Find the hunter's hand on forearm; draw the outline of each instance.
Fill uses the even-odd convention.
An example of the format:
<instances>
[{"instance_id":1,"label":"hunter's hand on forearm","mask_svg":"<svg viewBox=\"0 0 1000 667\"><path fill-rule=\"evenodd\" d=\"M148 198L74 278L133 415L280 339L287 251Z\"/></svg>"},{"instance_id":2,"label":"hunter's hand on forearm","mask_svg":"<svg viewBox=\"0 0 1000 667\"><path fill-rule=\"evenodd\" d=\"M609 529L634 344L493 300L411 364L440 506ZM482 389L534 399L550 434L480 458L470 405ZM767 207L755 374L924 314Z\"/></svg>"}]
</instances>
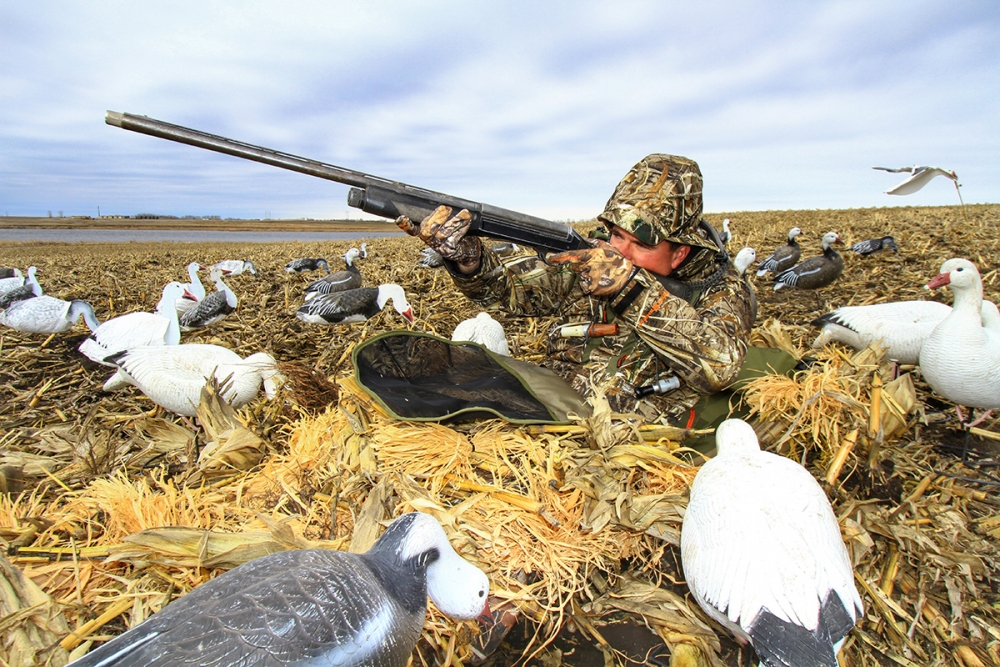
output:
<instances>
[{"instance_id":1,"label":"hunter's hand on forearm","mask_svg":"<svg viewBox=\"0 0 1000 667\"><path fill-rule=\"evenodd\" d=\"M547 258L550 264L565 264L580 275L580 286L585 293L598 297L613 296L622 290L634 273L634 265L612 246L604 241L597 241L593 248L577 249L551 255Z\"/></svg>"},{"instance_id":2,"label":"hunter's hand on forearm","mask_svg":"<svg viewBox=\"0 0 1000 667\"><path fill-rule=\"evenodd\" d=\"M406 233L419 237L430 247L447 259L455 262L463 273L472 273L480 266L482 246L479 237L466 237L473 216L465 209L452 216L452 208L441 205L417 226L405 216L400 216L395 223Z\"/></svg>"}]
</instances>

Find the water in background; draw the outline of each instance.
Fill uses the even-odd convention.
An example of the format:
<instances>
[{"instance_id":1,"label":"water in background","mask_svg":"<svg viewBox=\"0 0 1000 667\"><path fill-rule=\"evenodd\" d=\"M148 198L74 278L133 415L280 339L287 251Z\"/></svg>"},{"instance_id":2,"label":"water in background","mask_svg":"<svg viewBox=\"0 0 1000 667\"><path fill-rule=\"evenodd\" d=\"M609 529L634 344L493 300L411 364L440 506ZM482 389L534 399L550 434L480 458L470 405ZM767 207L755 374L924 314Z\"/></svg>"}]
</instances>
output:
<instances>
[{"instance_id":1,"label":"water in background","mask_svg":"<svg viewBox=\"0 0 1000 667\"><path fill-rule=\"evenodd\" d=\"M367 238L401 236L404 232L307 232L303 231L269 232L174 230L47 229L25 229L0 229L0 241L85 242L231 242L248 243L330 241L340 241Z\"/></svg>"}]
</instances>

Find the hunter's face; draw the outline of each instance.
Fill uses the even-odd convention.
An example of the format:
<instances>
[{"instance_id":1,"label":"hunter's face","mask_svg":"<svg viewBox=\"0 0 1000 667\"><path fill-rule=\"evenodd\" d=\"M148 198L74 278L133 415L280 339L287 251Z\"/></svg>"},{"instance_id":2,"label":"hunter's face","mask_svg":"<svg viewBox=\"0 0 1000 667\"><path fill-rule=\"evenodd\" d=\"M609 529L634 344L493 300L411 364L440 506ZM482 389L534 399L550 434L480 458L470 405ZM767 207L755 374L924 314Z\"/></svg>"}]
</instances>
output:
<instances>
[{"instance_id":1,"label":"hunter's face","mask_svg":"<svg viewBox=\"0 0 1000 667\"><path fill-rule=\"evenodd\" d=\"M676 245L668 241L663 241L653 246L644 243L628 231L613 225L610 229L610 236L609 243L620 252L636 266L650 271L655 274L664 276L668 275L680 265L689 254L691 247L687 245Z\"/></svg>"}]
</instances>

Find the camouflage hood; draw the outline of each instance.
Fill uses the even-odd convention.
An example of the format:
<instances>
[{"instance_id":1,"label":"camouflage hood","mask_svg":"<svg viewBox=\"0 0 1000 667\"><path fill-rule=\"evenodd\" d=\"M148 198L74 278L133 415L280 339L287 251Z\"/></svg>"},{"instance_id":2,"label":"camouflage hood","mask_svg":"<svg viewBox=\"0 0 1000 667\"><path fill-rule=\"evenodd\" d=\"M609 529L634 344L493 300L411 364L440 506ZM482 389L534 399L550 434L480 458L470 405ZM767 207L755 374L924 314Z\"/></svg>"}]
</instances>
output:
<instances>
[{"instance_id":1,"label":"camouflage hood","mask_svg":"<svg viewBox=\"0 0 1000 667\"><path fill-rule=\"evenodd\" d=\"M703 180L697 163L685 157L661 154L651 154L636 164L617 186L597 220L621 227L649 245L654 245L664 240L696 247L712 249L718 248L704 231L698 228L703 208L702 192Z\"/></svg>"}]
</instances>

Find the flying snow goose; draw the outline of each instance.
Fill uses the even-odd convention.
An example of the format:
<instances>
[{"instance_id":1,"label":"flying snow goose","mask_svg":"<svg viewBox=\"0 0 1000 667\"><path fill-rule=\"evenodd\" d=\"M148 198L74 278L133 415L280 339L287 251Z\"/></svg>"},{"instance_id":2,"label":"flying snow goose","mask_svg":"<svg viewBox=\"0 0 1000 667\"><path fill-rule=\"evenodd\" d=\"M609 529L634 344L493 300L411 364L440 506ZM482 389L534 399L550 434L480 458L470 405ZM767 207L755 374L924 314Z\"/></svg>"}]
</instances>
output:
<instances>
[{"instance_id":1,"label":"flying snow goose","mask_svg":"<svg viewBox=\"0 0 1000 667\"><path fill-rule=\"evenodd\" d=\"M359 270L353 263L361 254L356 248L351 248L343 256L346 265L345 269L328 275L309 284L305 290L307 299L311 299L317 294L324 294L356 289L362 286L363 280Z\"/></svg>"},{"instance_id":2,"label":"flying snow goose","mask_svg":"<svg viewBox=\"0 0 1000 667\"><path fill-rule=\"evenodd\" d=\"M79 347L79 351L93 361L102 365L114 367L113 363L105 360L110 356L134 347L157 345L177 345L180 340L180 330L175 301L183 296L185 290L181 282L175 281L165 286L155 313L135 312L117 317L100 324ZM109 391L123 387L126 383L123 377L117 372L105 383L104 390Z\"/></svg>"},{"instance_id":3,"label":"flying snow goose","mask_svg":"<svg viewBox=\"0 0 1000 667\"><path fill-rule=\"evenodd\" d=\"M841 274L844 268L843 258L832 246L837 243L841 243L839 235L833 231L825 233L822 240L823 255L809 258L794 266L776 275L774 289L776 291L786 286L795 287L801 289L818 289L832 284Z\"/></svg>"},{"instance_id":4,"label":"flying snow goose","mask_svg":"<svg viewBox=\"0 0 1000 667\"><path fill-rule=\"evenodd\" d=\"M256 353L244 359L228 348L209 344L183 344L172 346L153 346L133 348L111 357L127 383L136 387L156 404L171 412L190 417L196 416L202 389L209 377L214 376L223 388L221 395L232 407L239 408L253 399L259 392L262 382L268 399L272 399L276 394L279 374L275 360L267 353Z\"/></svg>"},{"instance_id":5,"label":"flying snow goose","mask_svg":"<svg viewBox=\"0 0 1000 667\"><path fill-rule=\"evenodd\" d=\"M921 375L934 391L956 404L961 419L961 406L987 410L978 419L963 425L967 427L975 426L987 418L992 410L1000 408L1000 330L983 326L982 294L983 290L980 274L974 264L965 259L953 258L944 262L938 275L926 284L927 289L949 286L954 295L952 311L934 329L924 342L919 354Z\"/></svg>"},{"instance_id":6,"label":"flying snow goose","mask_svg":"<svg viewBox=\"0 0 1000 667\"><path fill-rule=\"evenodd\" d=\"M756 434L747 422L731 418L716 428L717 455L701 467L691 487L690 500L682 523L681 548L683 571L693 596L706 613L733 633L740 644L751 644L764 665L795 667L838 667L836 654L849 631L863 614L863 604L855 586L852 567L837 521L826 494L807 470L792 460L760 450Z\"/></svg>"},{"instance_id":7,"label":"flying snow goose","mask_svg":"<svg viewBox=\"0 0 1000 667\"><path fill-rule=\"evenodd\" d=\"M934 328L952 312L952 307L939 302L918 300L844 307L838 308L815 319L811 324L823 329L812 344L813 349L822 347L830 342L841 342L859 351L878 340L885 349L887 357L902 364L917 364L921 347ZM983 300L981 310L983 326L1000 329L1000 315L995 304Z\"/></svg>"},{"instance_id":8,"label":"flying snow goose","mask_svg":"<svg viewBox=\"0 0 1000 667\"><path fill-rule=\"evenodd\" d=\"M216 291L208 294L182 315L179 319L180 331L188 331L198 328L204 328L216 324L235 311L238 306L238 300L236 295L222 279L222 273L217 269L213 269L210 275L216 287Z\"/></svg>"},{"instance_id":9,"label":"flying snow goose","mask_svg":"<svg viewBox=\"0 0 1000 667\"><path fill-rule=\"evenodd\" d=\"M193 307L206 296L206 291L199 275L199 271L205 268L197 262L192 262L187 265L187 269L189 277L189 282L184 284L185 290L185 294L174 303L179 316L182 315Z\"/></svg>"},{"instance_id":10,"label":"flying snow goose","mask_svg":"<svg viewBox=\"0 0 1000 667\"><path fill-rule=\"evenodd\" d=\"M329 274L330 270L328 262L325 258L300 258L289 261L285 266L286 273L300 273L323 269Z\"/></svg>"},{"instance_id":11,"label":"flying snow goose","mask_svg":"<svg viewBox=\"0 0 1000 667\"><path fill-rule=\"evenodd\" d=\"M138 625L71 664L75 667L116 667L172 663L196 664L208 667L275 664L404 667L410 659L425 622L428 595L440 611L455 620L487 618L488 577L454 550L439 522L428 513L412 512L398 517L367 552L359 554L326 549L291 550L264 556L223 573L167 606Z\"/></svg>"},{"instance_id":12,"label":"flying snow goose","mask_svg":"<svg viewBox=\"0 0 1000 667\"><path fill-rule=\"evenodd\" d=\"M407 301L403 288L396 284L381 284L378 288L364 287L345 291L319 295L308 301L298 309L296 316L305 322L321 324L335 324L365 321L380 312L386 303L391 300L396 311L411 323L414 319L411 306Z\"/></svg>"},{"instance_id":13,"label":"flying snow goose","mask_svg":"<svg viewBox=\"0 0 1000 667\"><path fill-rule=\"evenodd\" d=\"M479 312L476 317L464 320L456 326L451 337L451 341L467 341L477 343L498 354L505 356L510 356L509 348L503 326L486 312Z\"/></svg>"},{"instance_id":14,"label":"flying snow goose","mask_svg":"<svg viewBox=\"0 0 1000 667\"><path fill-rule=\"evenodd\" d=\"M801 234L801 230L797 227L793 227L788 233L786 244L778 248L767 257L760 262L756 275L759 277L764 275L769 272L778 273L792 267L799 260L801 253L801 247L795 239Z\"/></svg>"},{"instance_id":15,"label":"flying snow goose","mask_svg":"<svg viewBox=\"0 0 1000 667\"><path fill-rule=\"evenodd\" d=\"M238 275L246 271L256 276L257 272L252 261L236 260L224 260L211 265L210 269L220 269L224 275Z\"/></svg>"},{"instance_id":16,"label":"flying snow goose","mask_svg":"<svg viewBox=\"0 0 1000 667\"><path fill-rule=\"evenodd\" d=\"M878 238L870 239L852 244L850 248L855 254L864 256L872 254L881 250L892 250L898 254L899 250L892 236L885 236Z\"/></svg>"},{"instance_id":17,"label":"flying snow goose","mask_svg":"<svg viewBox=\"0 0 1000 667\"><path fill-rule=\"evenodd\" d=\"M0 311L0 323L22 332L50 334L67 331L82 317L91 331L95 331L100 325L90 304L82 300L67 301L44 295L12 303L4 311Z\"/></svg>"},{"instance_id":18,"label":"flying snow goose","mask_svg":"<svg viewBox=\"0 0 1000 667\"><path fill-rule=\"evenodd\" d=\"M943 176L951 180L954 184L961 203L963 204L957 174L953 171L935 167L919 166L896 168L873 167L873 169L894 173L911 173L910 177L884 193L892 195L907 195L915 193L921 189L935 177Z\"/></svg>"},{"instance_id":19,"label":"flying snow goose","mask_svg":"<svg viewBox=\"0 0 1000 667\"><path fill-rule=\"evenodd\" d=\"M5 309L12 303L41 296L43 291L36 277L36 267L32 266L28 268L28 275L20 287L16 287L0 295L0 309Z\"/></svg>"}]
</instances>

